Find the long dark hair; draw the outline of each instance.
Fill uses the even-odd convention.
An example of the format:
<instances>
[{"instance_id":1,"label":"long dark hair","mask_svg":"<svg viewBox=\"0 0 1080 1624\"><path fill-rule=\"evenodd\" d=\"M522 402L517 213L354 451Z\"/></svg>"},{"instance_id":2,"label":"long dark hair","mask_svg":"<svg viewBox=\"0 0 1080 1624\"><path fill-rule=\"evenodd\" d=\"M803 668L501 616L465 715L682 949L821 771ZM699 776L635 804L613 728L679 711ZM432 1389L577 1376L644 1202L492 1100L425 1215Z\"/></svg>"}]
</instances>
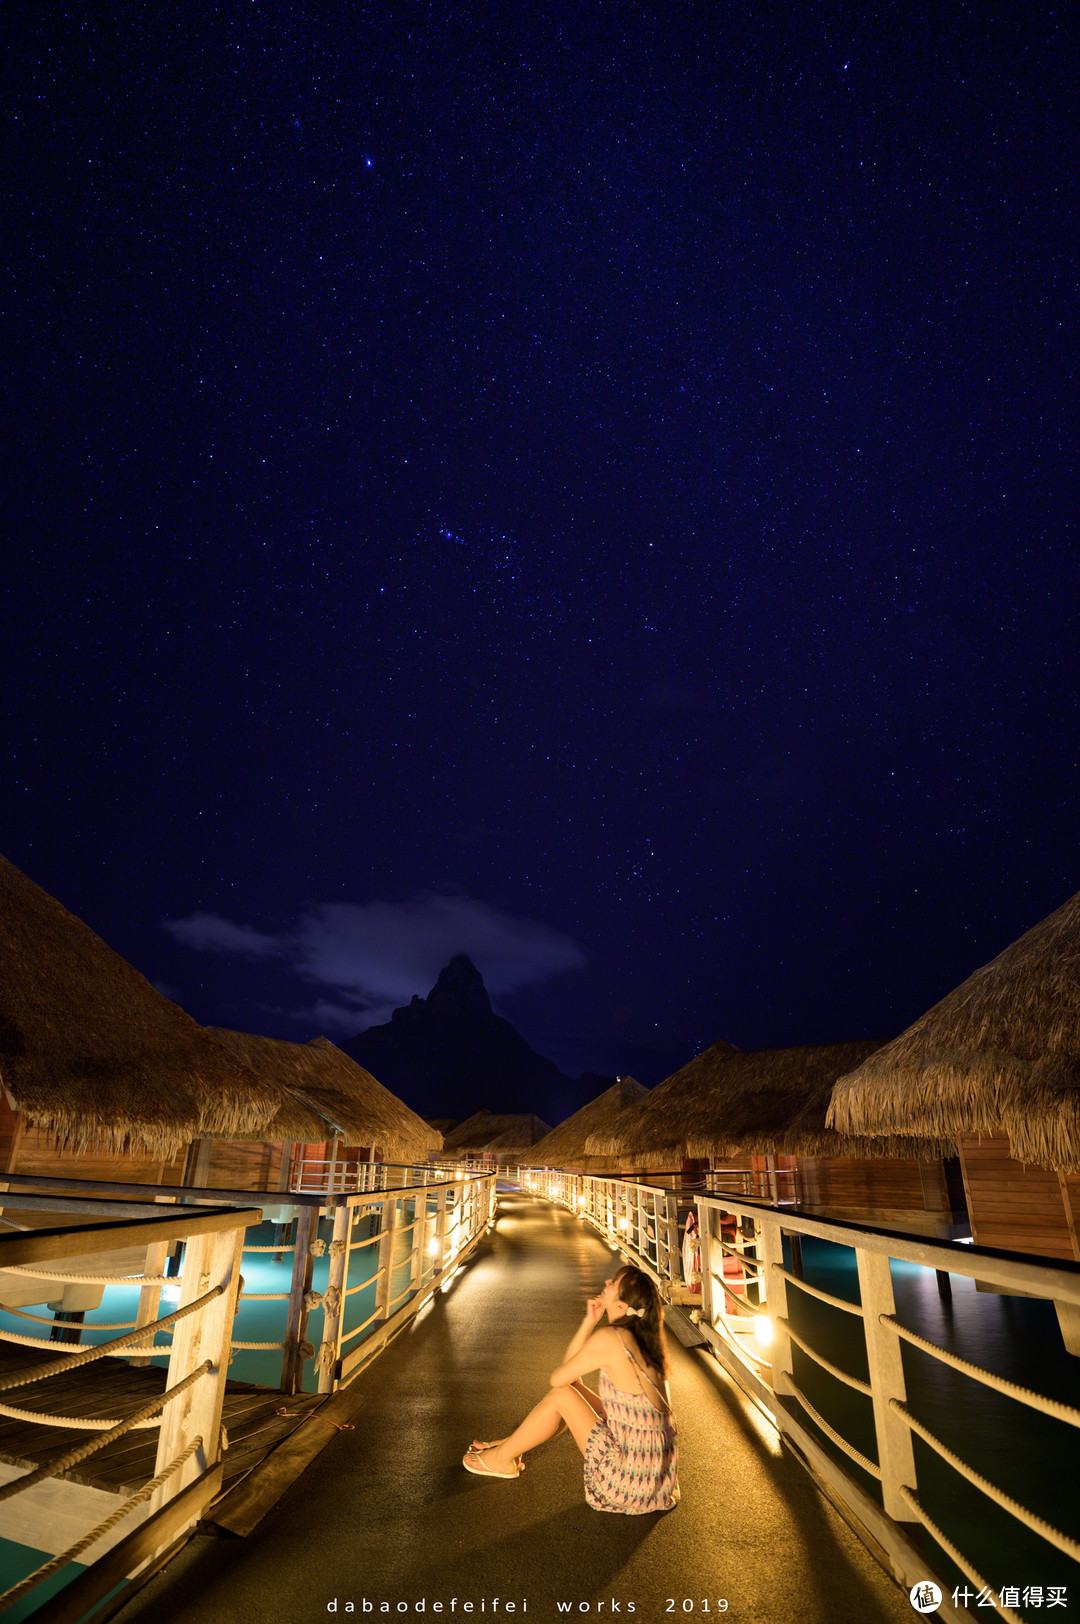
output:
<instances>
[{"instance_id":1,"label":"long dark hair","mask_svg":"<svg viewBox=\"0 0 1080 1624\"><path fill-rule=\"evenodd\" d=\"M628 1307L642 1312L622 1317L615 1323L631 1332L647 1364L659 1372L665 1382L668 1377L668 1363L661 1301L655 1284L646 1273L632 1265L626 1265L616 1275L619 1299Z\"/></svg>"}]
</instances>

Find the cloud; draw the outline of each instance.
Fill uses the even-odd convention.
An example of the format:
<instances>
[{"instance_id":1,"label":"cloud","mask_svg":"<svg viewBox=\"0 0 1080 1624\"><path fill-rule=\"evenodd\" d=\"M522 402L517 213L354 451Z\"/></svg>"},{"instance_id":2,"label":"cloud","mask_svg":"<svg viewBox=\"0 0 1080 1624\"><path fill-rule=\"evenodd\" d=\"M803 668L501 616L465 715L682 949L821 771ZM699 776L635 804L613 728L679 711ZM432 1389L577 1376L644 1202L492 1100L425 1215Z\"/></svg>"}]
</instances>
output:
<instances>
[{"instance_id":1,"label":"cloud","mask_svg":"<svg viewBox=\"0 0 1080 1624\"><path fill-rule=\"evenodd\" d=\"M183 920L165 920L162 927L183 944L196 950L242 954L252 956L270 956L282 952L282 943L280 939L257 931L248 926L235 924L217 915L200 913Z\"/></svg>"},{"instance_id":2,"label":"cloud","mask_svg":"<svg viewBox=\"0 0 1080 1624\"><path fill-rule=\"evenodd\" d=\"M385 1021L392 1010L429 991L440 971L455 953L467 953L479 969L494 999L585 964L584 954L572 938L544 924L468 898L423 893L399 903L327 904L309 908L293 931L273 937L215 915L201 914L164 925L176 939L197 950L251 956L281 955L305 981L333 991L336 997L321 999L306 1014L341 1032Z\"/></svg>"}]
</instances>

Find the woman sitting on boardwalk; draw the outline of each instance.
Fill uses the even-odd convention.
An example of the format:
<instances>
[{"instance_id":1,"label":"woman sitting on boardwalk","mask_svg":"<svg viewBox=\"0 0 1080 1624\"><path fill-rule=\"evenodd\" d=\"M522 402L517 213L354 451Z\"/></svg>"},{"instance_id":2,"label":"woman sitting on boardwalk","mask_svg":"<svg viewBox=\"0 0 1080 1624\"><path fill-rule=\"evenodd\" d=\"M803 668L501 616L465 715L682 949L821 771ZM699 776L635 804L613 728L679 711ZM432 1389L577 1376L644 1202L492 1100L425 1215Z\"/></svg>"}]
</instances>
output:
<instances>
[{"instance_id":1,"label":"woman sitting on boardwalk","mask_svg":"<svg viewBox=\"0 0 1080 1624\"><path fill-rule=\"evenodd\" d=\"M495 1443L475 1442L462 1461L468 1471L481 1475L512 1479L521 1472L521 1455L568 1427L585 1458L584 1475L586 1499L596 1510L632 1514L671 1509L678 1501L676 1428L667 1395L667 1363L661 1305L655 1285L643 1271L628 1265L607 1281L600 1295L589 1300L584 1318L566 1352L564 1363L551 1375L551 1390L508 1437ZM600 1369L598 1396L583 1384L581 1377ZM598 1326L606 1311L609 1325Z\"/></svg>"}]
</instances>

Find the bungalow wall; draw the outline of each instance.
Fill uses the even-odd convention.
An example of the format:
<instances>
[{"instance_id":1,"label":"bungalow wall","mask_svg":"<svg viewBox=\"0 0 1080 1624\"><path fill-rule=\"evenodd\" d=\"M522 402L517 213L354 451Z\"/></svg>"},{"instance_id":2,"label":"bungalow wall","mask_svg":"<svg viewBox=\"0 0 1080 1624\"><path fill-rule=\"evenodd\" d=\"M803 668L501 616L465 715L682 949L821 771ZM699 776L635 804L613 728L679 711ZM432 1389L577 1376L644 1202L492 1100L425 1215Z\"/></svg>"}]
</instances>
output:
<instances>
[{"instance_id":1,"label":"bungalow wall","mask_svg":"<svg viewBox=\"0 0 1080 1624\"><path fill-rule=\"evenodd\" d=\"M54 1177L65 1177L121 1183L143 1183L159 1185L177 1185L181 1180L186 1158L186 1147L169 1157L146 1153L135 1154L91 1148L78 1153L69 1148L59 1148L54 1137L46 1131L26 1125L23 1118L10 1110L5 1101L0 1112L0 1167L3 1171Z\"/></svg>"},{"instance_id":2,"label":"bungalow wall","mask_svg":"<svg viewBox=\"0 0 1080 1624\"><path fill-rule=\"evenodd\" d=\"M949 1214L952 1208L943 1162L937 1161L923 1163L892 1158L801 1157L797 1159L800 1200L804 1205L825 1208L831 1213L842 1214L857 1219L884 1212L919 1212Z\"/></svg>"},{"instance_id":3,"label":"bungalow wall","mask_svg":"<svg viewBox=\"0 0 1080 1624\"><path fill-rule=\"evenodd\" d=\"M279 1189L283 1145L251 1140L213 1140L205 1143L207 1150L194 1177L199 1186L212 1188L263 1191Z\"/></svg>"},{"instance_id":4,"label":"bungalow wall","mask_svg":"<svg viewBox=\"0 0 1080 1624\"><path fill-rule=\"evenodd\" d=\"M1008 1138L1003 1135L962 1138L959 1147L973 1236L977 1245L1080 1261L1076 1224L1080 1214L1080 1175L1022 1164L1011 1157Z\"/></svg>"}]
</instances>

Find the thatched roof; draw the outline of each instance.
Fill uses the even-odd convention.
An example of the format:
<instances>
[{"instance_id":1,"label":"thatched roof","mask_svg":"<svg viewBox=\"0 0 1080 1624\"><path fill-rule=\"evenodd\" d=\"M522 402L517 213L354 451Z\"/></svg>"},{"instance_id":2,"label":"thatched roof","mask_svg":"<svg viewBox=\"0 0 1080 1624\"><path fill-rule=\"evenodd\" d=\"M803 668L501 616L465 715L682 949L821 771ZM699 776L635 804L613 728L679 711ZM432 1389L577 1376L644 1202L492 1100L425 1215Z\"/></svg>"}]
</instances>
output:
<instances>
[{"instance_id":1,"label":"thatched roof","mask_svg":"<svg viewBox=\"0 0 1080 1624\"><path fill-rule=\"evenodd\" d=\"M270 1117L278 1097L177 1006L166 999L89 928L5 859L0 857L0 1079L29 1123L77 1151L93 1147L170 1155L200 1134L237 1132Z\"/></svg>"},{"instance_id":2,"label":"thatched roof","mask_svg":"<svg viewBox=\"0 0 1080 1624\"><path fill-rule=\"evenodd\" d=\"M551 1131L549 1126L534 1114L493 1113L482 1109L445 1136L443 1150L450 1155L469 1152L523 1149L531 1146Z\"/></svg>"},{"instance_id":3,"label":"thatched roof","mask_svg":"<svg viewBox=\"0 0 1080 1624\"><path fill-rule=\"evenodd\" d=\"M987 1132L1007 1133L1016 1160L1074 1171L1080 1170L1080 898L1078 894L973 974L899 1036L837 1082L829 1120L841 1130L874 1134L904 1132L957 1136Z\"/></svg>"},{"instance_id":4,"label":"thatched roof","mask_svg":"<svg viewBox=\"0 0 1080 1624\"><path fill-rule=\"evenodd\" d=\"M723 1157L737 1153L917 1157L940 1155L945 1147L914 1139L860 1140L827 1129L825 1119L832 1088L837 1076L855 1066L878 1046L868 1042L808 1046L741 1052L720 1041L654 1088L640 1104L622 1112L607 1130L589 1137L590 1154L628 1158L645 1169L678 1168L683 1158Z\"/></svg>"},{"instance_id":5,"label":"thatched roof","mask_svg":"<svg viewBox=\"0 0 1080 1624\"><path fill-rule=\"evenodd\" d=\"M339 1130L347 1144L374 1146L385 1161L399 1162L421 1160L441 1146L443 1137L364 1069L323 1036L306 1043L296 1043L222 1029L211 1029L215 1036L264 1080L277 1086L280 1104L270 1123L244 1136L275 1142L286 1140L323 1141Z\"/></svg>"},{"instance_id":6,"label":"thatched roof","mask_svg":"<svg viewBox=\"0 0 1080 1624\"><path fill-rule=\"evenodd\" d=\"M587 1170L605 1158L590 1156L585 1147L590 1135L601 1135L621 1112L640 1103L648 1095L648 1090L633 1078L628 1076L617 1080L615 1084L577 1111L530 1148L530 1159L536 1165L556 1168L571 1167Z\"/></svg>"}]
</instances>

